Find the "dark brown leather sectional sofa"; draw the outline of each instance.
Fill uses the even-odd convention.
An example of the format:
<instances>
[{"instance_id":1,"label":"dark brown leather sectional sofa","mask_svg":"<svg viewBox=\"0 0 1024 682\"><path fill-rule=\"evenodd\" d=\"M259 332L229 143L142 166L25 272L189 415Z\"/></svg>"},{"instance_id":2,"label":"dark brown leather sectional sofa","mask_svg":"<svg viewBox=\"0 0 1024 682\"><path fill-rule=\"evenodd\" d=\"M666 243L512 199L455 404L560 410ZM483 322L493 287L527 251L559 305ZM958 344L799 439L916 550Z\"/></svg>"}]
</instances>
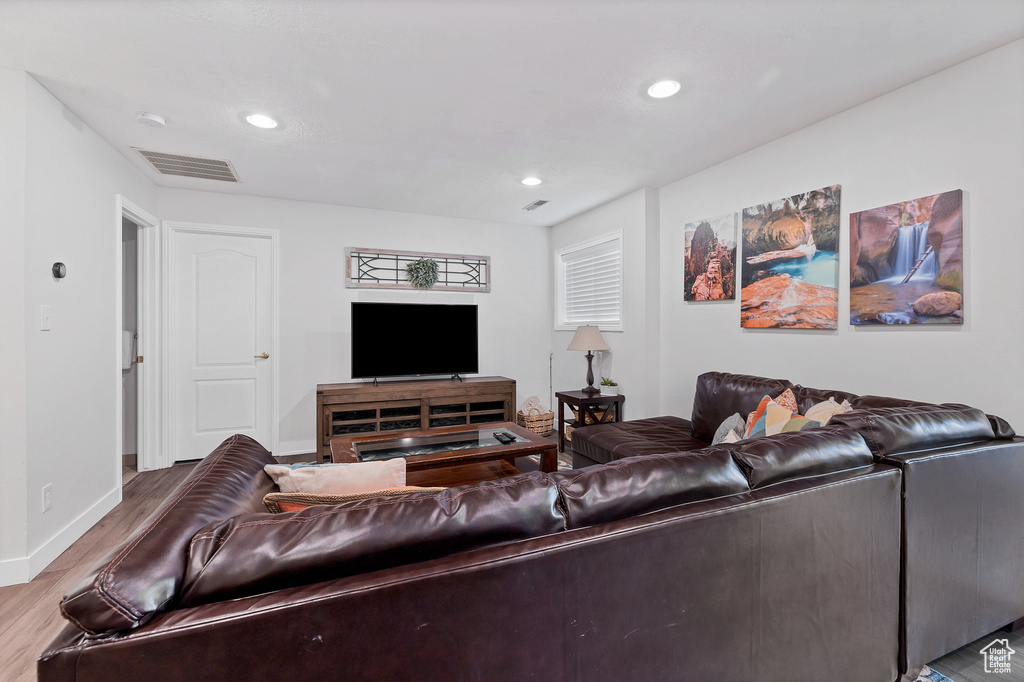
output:
<instances>
[{"instance_id":1,"label":"dark brown leather sectional sofa","mask_svg":"<svg viewBox=\"0 0 1024 682\"><path fill-rule=\"evenodd\" d=\"M734 413L748 414L765 395L775 396L792 388L801 411L829 397L850 401L853 411L834 417L829 426L864 437L876 463L897 468L902 472L902 508L900 616L901 672L914 669L1024 616L1024 442L1005 421L964 405L927 403L803 387L784 380L713 372L698 377L692 420L664 417L580 428L573 432L574 467L583 467L627 457L677 450L703 451L721 422ZM758 448L784 450L786 433L752 441Z\"/></svg>"},{"instance_id":2,"label":"dark brown leather sectional sofa","mask_svg":"<svg viewBox=\"0 0 1024 682\"><path fill-rule=\"evenodd\" d=\"M706 401L759 401L761 379L714 373L700 377L693 421L673 424L687 446L650 446L639 456L626 456L625 440L646 447L631 435L659 427L642 419L611 448L595 426L574 431L573 446L608 449L607 464L552 474L535 472L488 483L273 515L262 512L262 496L275 488L261 468L274 458L248 437L234 436L207 457L149 519L66 596L60 608L70 623L38 660L39 680L474 680L896 680L902 651L913 661L983 626L982 634L1021 615L1023 552L981 533L994 521L1022 518L1016 496L1024 447L1003 422L962 406L929 406L882 399L848 414L846 423L723 446L707 446L720 407ZM940 622L941 638L913 624L945 615L931 594L972 589L959 581L967 562L1012 594L985 604L978 593L945 595L971 623ZM979 544L970 558L945 554L966 551L971 526ZM1015 481L995 480L1000 469ZM913 532L932 533L916 543ZM974 494L959 499L964 484Z\"/></svg>"}]
</instances>

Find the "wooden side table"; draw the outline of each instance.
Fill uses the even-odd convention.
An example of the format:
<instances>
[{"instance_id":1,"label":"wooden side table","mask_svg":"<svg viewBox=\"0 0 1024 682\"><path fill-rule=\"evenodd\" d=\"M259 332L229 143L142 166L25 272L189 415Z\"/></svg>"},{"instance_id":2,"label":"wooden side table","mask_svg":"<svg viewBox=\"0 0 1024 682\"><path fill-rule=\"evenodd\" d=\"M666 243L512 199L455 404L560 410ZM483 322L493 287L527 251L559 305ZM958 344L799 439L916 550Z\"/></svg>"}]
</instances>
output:
<instances>
[{"instance_id":1,"label":"wooden side table","mask_svg":"<svg viewBox=\"0 0 1024 682\"><path fill-rule=\"evenodd\" d=\"M621 422L623 418L623 404L626 396L620 395L605 395L583 391L569 391L555 393L558 403L559 433L559 450L564 452L565 438L565 428L567 424L573 427L600 423ZM564 410L566 405L575 408L576 418L566 420Z\"/></svg>"}]
</instances>

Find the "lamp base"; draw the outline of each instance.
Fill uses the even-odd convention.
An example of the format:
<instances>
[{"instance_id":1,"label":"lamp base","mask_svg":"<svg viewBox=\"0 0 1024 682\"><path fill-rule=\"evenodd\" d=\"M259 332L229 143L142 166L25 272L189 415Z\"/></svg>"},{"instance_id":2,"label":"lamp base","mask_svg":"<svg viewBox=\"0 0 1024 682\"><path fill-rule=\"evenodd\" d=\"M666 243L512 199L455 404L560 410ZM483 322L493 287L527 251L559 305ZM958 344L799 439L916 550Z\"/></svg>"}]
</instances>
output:
<instances>
[{"instance_id":1,"label":"lamp base","mask_svg":"<svg viewBox=\"0 0 1024 682\"><path fill-rule=\"evenodd\" d=\"M590 394L599 393L600 389L593 386L594 376L592 368L592 361L594 356L592 351L588 351L585 357L587 358L588 367L586 379L589 384L582 391Z\"/></svg>"}]
</instances>

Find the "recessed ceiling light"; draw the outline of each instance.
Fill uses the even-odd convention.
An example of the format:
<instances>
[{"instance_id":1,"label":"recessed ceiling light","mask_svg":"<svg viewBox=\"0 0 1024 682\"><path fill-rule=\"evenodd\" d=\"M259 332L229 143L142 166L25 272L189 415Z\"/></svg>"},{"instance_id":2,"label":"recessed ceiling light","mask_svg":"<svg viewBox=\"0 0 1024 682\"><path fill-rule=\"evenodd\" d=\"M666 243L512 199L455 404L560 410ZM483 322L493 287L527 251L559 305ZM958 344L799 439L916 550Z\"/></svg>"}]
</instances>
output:
<instances>
[{"instance_id":1,"label":"recessed ceiling light","mask_svg":"<svg viewBox=\"0 0 1024 682\"><path fill-rule=\"evenodd\" d=\"M535 186L541 184L542 180L538 178L530 176L532 177L527 177L521 180L522 184L529 186Z\"/></svg>"},{"instance_id":2,"label":"recessed ceiling light","mask_svg":"<svg viewBox=\"0 0 1024 682\"><path fill-rule=\"evenodd\" d=\"M271 129L278 126L278 122L269 116L262 114L251 114L246 117L246 121L256 127L267 129Z\"/></svg>"},{"instance_id":3,"label":"recessed ceiling light","mask_svg":"<svg viewBox=\"0 0 1024 682\"><path fill-rule=\"evenodd\" d=\"M671 80L664 80L653 84L648 89L648 94L654 98L667 98L677 93L681 87L679 82Z\"/></svg>"}]
</instances>

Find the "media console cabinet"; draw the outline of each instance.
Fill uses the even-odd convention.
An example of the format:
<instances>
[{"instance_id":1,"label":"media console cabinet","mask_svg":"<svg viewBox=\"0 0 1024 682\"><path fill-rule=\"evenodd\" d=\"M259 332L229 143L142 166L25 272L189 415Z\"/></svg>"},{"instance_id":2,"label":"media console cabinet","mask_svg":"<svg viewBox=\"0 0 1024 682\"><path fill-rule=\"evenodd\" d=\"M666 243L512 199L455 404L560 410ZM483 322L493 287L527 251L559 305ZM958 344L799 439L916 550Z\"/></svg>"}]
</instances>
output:
<instances>
[{"instance_id":1,"label":"media console cabinet","mask_svg":"<svg viewBox=\"0 0 1024 682\"><path fill-rule=\"evenodd\" d=\"M461 380L421 380L380 382L375 386L371 381L317 385L317 462L330 461L330 441L332 437L377 432L419 431L443 427L515 421L516 399L515 380L503 377L472 377Z\"/></svg>"}]
</instances>

